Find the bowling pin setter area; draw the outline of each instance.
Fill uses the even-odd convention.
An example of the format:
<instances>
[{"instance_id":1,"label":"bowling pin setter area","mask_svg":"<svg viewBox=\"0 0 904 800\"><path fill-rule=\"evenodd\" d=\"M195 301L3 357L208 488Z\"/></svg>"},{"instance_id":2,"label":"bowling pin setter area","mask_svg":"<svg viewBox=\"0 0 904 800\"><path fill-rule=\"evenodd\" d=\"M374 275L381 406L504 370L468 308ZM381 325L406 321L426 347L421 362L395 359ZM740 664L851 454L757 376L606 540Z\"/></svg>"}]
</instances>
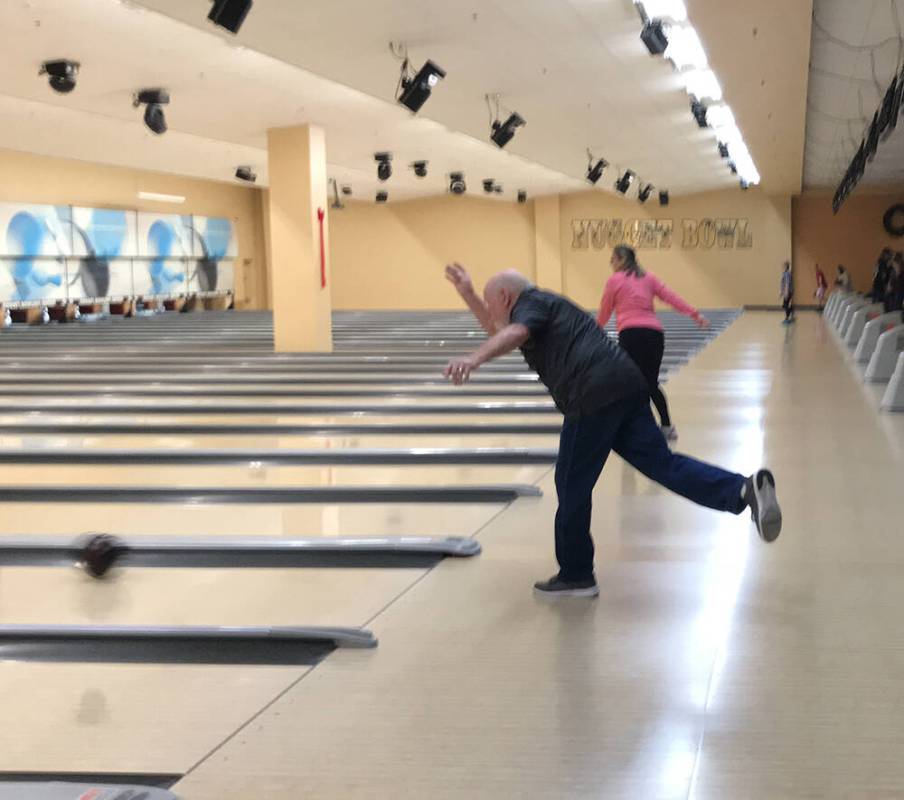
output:
<instances>
[{"instance_id":1,"label":"bowling pin setter area","mask_svg":"<svg viewBox=\"0 0 904 800\"><path fill-rule=\"evenodd\" d=\"M516 352L477 371L471 384L455 389L440 374L450 357L473 350L485 336L470 316L458 313L337 313L334 317L335 353L275 354L268 314L211 312L4 329L0 338L0 669L20 731L0 737L0 797L71 800L100 787L129 796L129 776L171 775L169 781L143 784L147 799L180 796L178 780L292 688L333 658L366 670L386 647L399 651L430 646L431 629L418 626L378 646L380 618L438 569L453 578L442 618L454 620L470 590L455 583L479 560L498 557L482 548L481 533L514 510L525 533L539 526L552 543L547 509L561 418L544 388ZM736 321L738 311L714 311L704 332L677 314L662 314L668 335L663 381ZM467 625L459 632L460 659L478 645ZM503 587L490 614L506 614ZM515 595L530 598L530 585L517 585Z\"/></svg>"}]
</instances>

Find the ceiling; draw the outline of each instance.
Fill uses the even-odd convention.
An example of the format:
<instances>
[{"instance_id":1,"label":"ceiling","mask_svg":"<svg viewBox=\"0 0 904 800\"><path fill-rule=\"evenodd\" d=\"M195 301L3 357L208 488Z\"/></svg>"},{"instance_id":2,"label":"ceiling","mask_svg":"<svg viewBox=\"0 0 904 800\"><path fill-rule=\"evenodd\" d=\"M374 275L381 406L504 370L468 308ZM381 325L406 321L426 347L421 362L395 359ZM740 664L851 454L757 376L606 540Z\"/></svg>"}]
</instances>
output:
<instances>
[{"instance_id":1,"label":"ceiling","mask_svg":"<svg viewBox=\"0 0 904 800\"><path fill-rule=\"evenodd\" d=\"M843 177L893 77L904 59L904 0L815 0L812 35L804 178L805 187L809 189L835 189ZM897 132L888 142L881 144L875 161L869 166L862 182L866 185L883 186L899 184L904 180L904 127L900 123Z\"/></svg>"},{"instance_id":2,"label":"ceiling","mask_svg":"<svg viewBox=\"0 0 904 800\"><path fill-rule=\"evenodd\" d=\"M353 186L357 196L371 196L377 187L373 152L392 150L396 174L385 186L393 200L444 192L449 171L464 171L472 192L488 176L505 186L507 200L520 188L534 195L586 189L587 147L613 164L597 188L610 192L617 171L631 168L641 179L677 194L737 186L718 154L712 132L697 128L676 75L667 61L650 56L639 39L640 21L632 0L473 0L468 4L421 0L357 0L316 4L287 0L257 0L237 38L215 28L206 20L211 0L4 0L0 5L0 28L5 32L4 69L0 77L0 147L229 181L237 164L252 164L266 186L266 130L309 122L325 127L330 176ZM799 192L802 167L810 0L761 0L757 3L686 0L691 20L699 31L768 191ZM389 51L389 41L405 41L415 67L429 57L449 72L417 117L393 101L399 63ZM159 85L170 89L169 132L158 138L145 129L130 100L135 89ZM528 121L503 152L490 143L485 93L501 93L503 105L518 112ZM36 73L42 60L65 57L82 62L77 90L67 95L54 94ZM431 161L429 177L418 180L406 166L417 158Z\"/></svg>"}]
</instances>

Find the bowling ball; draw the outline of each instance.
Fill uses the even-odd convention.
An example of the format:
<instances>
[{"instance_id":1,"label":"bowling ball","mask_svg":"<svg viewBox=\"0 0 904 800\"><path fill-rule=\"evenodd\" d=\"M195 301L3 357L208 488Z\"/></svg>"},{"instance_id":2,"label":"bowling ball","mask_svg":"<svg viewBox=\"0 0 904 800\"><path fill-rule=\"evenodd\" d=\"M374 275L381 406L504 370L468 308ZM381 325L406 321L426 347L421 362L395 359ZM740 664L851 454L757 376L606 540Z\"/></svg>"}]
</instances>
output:
<instances>
[{"instance_id":1,"label":"bowling ball","mask_svg":"<svg viewBox=\"0 0 904 800\"><path fill-rule=\"evenodd\" d=\"M108 534L91 534L84 541L80 549L79 563L88 575L95 579L103 578L116 563L120 556L124 554L126 548L123 542L116 537Z\"/></svg>"}]
</instances>

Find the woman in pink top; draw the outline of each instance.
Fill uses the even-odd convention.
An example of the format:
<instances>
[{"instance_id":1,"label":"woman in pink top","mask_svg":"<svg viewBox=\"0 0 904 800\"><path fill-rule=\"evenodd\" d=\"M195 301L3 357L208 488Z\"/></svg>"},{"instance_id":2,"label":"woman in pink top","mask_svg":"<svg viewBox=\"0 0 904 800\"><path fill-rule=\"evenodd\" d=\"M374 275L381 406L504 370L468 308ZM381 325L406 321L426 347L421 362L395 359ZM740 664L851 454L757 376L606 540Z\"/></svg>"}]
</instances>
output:
<instances>
[{"instance_id":1,"label":"woman in pink top","mask_svg":"<svg viewBox=\"0 0 904 800\"><path fill-rule=\"evenodd\" d=\"M701 327L708 326L708 322L699 312L661 282L657 277L641 268L636 259L635 251L630 246L620 245L614 248L610 264L614 273L606 284L597 319L600 328L605 327L614 310L620 346L626 350L640 368L649 383L652 400L660 417L663 434L671 441L677 440L677 432L670 419L667 402L658 384L660 367L664 352L664 330L654 311L654 298L659 298L680 312L692 318Z\"/></svg>"}]
</instances>

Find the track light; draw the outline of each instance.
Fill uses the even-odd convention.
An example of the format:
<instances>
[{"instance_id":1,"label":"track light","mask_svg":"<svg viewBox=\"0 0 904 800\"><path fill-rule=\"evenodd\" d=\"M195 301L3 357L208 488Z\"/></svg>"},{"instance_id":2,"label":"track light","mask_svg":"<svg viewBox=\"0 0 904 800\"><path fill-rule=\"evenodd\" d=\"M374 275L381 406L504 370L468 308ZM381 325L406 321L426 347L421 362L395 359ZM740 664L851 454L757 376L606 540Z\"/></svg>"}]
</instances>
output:
<instances>
[{"instance_id":1,"label":"track light","mask_svg":"<svg viewBox=\"0 0 904 800\"><path fill-rule=\"evenodd\" d=\"M626 170L624 174L615 182L615 187L618 192L622 194L626 194L636 176L631 170Z\"/></svg>"},{"instance_id":2,"label":"track light","mask_svg":"<svg viewBox=\"0 0 904 800\"><path fill-rule=\"evenodd\" d=\"M659 195L659 202L660 206L669 206L669 194L668 190L660 190Z\"/></svg>"},{"instance_id":3,"label":"track light","mask_svg":"<svg viewBox=\"0 0 904 800\"><path fill-rule=\"evenodd\" d=\"M512 139L517 129L525 125L526 121L518 114L514 112L501 124L497 118L492 124L491 140L500 148L504 148L508 142Z\"/></svg>"},{"instance_id":4,"label":"track light","mask_svg":"<svg viewBox=\"0 0 904 800\"><path fill-rule=\"evenodd\" d=\"M737 166L734 161L728 161L728 166L732 174L738 174L738 170Z\"/></svg>"},{"instance_id":5,"label":"track light","mask_svg":"<svg viewBox=\"0 0 904 800\"><path fill-rule=\"evenodd\" d=\"M237 179L252 183L256 182L257 176L250 166L240 166L236 169L235 176Z\"/></svg>"},{"instance_id":6,"label":"track light","mask_svg":"<svg viewBox=\"0 0 904 800\"><path fill-rule=\"evenodd\" d=\"M238 32L253 4L253 0L213 0L213 6L207 17L210 21L234 34Z\"/></svg>"},{"instance_id":7,"label":"track light","mask_svg":"<svg viewBox=\"0 0 904 800\"><path fill-rule=\"evenodd\" d=\"M160 135L166 132L167 124L162 106L170 102L169 93L164 89L144 89L135 94L133 101L134 108L145 104L144 122L153 133Z\"/></svg>"},{"instance_id":8,"label":"track light","mask_svg":"<svg viewBox=\"0 0 904 800\"><path fill-rule=\"evenodd\" d=\"M669 45L669 39L665 32L664 26L662 20L658 19L654 19L646 22L641 33L641 39L646 46L651 55L658 56L665 53Z\"/></svg>"},{"instance_id":9,"label":"track light","mask_svg":"<svg viewBox=\"0 0 904 800\"><path fill-rule=\"evenodd\" d=\"M385 152L379 152L374 155L375 160L377 163L377 176L380 181L386 181L392 176L392 168L391 163L392 157L391 153Z\"/></svg>"},{"instance_id":10,"label":"track light","mask_svg":"<svg viewBox=\"0 0 904 800\"><path fill-rule=\"evenodd\" d=\"M730 157L729 148L727 144L720 142L718 146L719 150L720 157L724 159L728 159Z\"/></svg>"},{"instance_id":11,"label":"track light","mask_svg":"<svg viewBox=\"0 0 904 800\"><path fill-rule=\"evenodd\" d=\"M80 66L78 62L63 59L44 62L38 75L48 74L49 78L49 84L53 90L59 93L69 93L76 87L76 79Z\"/></svg>"},{"instance_id":12,"label":"track light","mask_svg":"<svg viewBox=\"0 0 904 800\"><path fill-rule=\"evenodd\" d=\"M707 107L701 102L695 99L693 99L691 103L691 111L699 127L704 128L708 127L707 116Z\"/></svg>"},{"instance_id":13,"label":"track light","mask_svg":"<svg viewBox=\"0 0 904 800\"><path fill-rule=\"evenodd\" d=\"M653 185L648 183L640 188L638 194L638 199L641 203L645 203L649 198L652 193L654 188Z\"/></svg>"},{"instance_id":14,"label":"track light","mask_svg":"<svg viewBox=\"0 0 904 800\"><path fill-rule=\"evenodd\" d=\"M375 199L377 203L385 203L388 199L388 193L385 191L377 191Z\"/></svg>"},{"instance_id":15,"label":"track light","mask_svg":"<svg viewBox=\"0 0 904 800\"><path fill-rule=\"evenodd\" d=\"M517 201L519 204L523 204L527 202L527 194L526 190L519 190L517 196Z\"/></svg>"},{"instance_id":16,"label":"track light","mask_svg":"<svg viewBox=\"0 0 904 800\"><path fill-rule=\"evenodd\" d=\"M406 57L402 66L402 71L397 98L398 102L416 114L431 95L432 90L446 75L445 71L428 59L421 68L413 77L408 74L409 61Z\"/></svg>"},{"instance_id":17,"label":"track light","mask_svg":"<svg viewBox=\"0 0 904 800\"><path fill-rule=\"evenodd\" d=\"M466 191L466 186L463 173L459 172L454 172L449 174L450 186L450 193L457 195L463 195Z\"/></svg>"},{"instance_id":18,"label":"track light","mask_svg":"<svg viewBox=\"0 0 904 800\"><path fill-rule=\"evenodd\" d=\"M341 200L337 180L331 178L329 182L332 189L333 195L333 200L330 205L330 208L337 210L344 210L344 205Z\"/></svg>"},{"instance_id":19,"label":"track light","mask_svg":"<svg viewBox=\"0 0 904 800\"><path fill-rule=\"evenodd\" d=\"M419 178L426 177L427 173L427 161L414 161L411 165L415 175Z\"/></svg>"},{"instance_id":20,"label":"track light","mask_svg":"<svg viewBox=\"0 0 904 800\"><path fill-rule=\"evenodd\" d=\"M491 178L482 180L484 192L490 194L494 193L495 189L495 183L494 179Z\"/></svg>"},{"instance_id":21,"label":"track light","mask_svg":"<svg viewBox=\"0 0 904 800\"><path fill-rule=\"evenodd\" d=\"M590 183L595 185L600 179L605 169L610 163L603 158L599 159L594 165L592 156L591 154L586 177L586 178Z\"/></svg>"},{"instance_id":22,"label":"track light","mask_svg":"<svg viewBox=\"0 0 904 800\"><path fill-rule=\"evenodd\" d=\"M746 180L741 178L740 183L740 188L745 191L747 191L750 185L750 183Z\"/></svg>"},{"instance_id":23,"label":"track light","mask_svg":"<svg viewBox=\"0 0 904 800\"><path fill-rule=\"evenodd\" d=\"M348 185L343 185L341 188L341 192L343 196L351 196L353 193L352 187Z\"/></svg>"}]
</instances>

